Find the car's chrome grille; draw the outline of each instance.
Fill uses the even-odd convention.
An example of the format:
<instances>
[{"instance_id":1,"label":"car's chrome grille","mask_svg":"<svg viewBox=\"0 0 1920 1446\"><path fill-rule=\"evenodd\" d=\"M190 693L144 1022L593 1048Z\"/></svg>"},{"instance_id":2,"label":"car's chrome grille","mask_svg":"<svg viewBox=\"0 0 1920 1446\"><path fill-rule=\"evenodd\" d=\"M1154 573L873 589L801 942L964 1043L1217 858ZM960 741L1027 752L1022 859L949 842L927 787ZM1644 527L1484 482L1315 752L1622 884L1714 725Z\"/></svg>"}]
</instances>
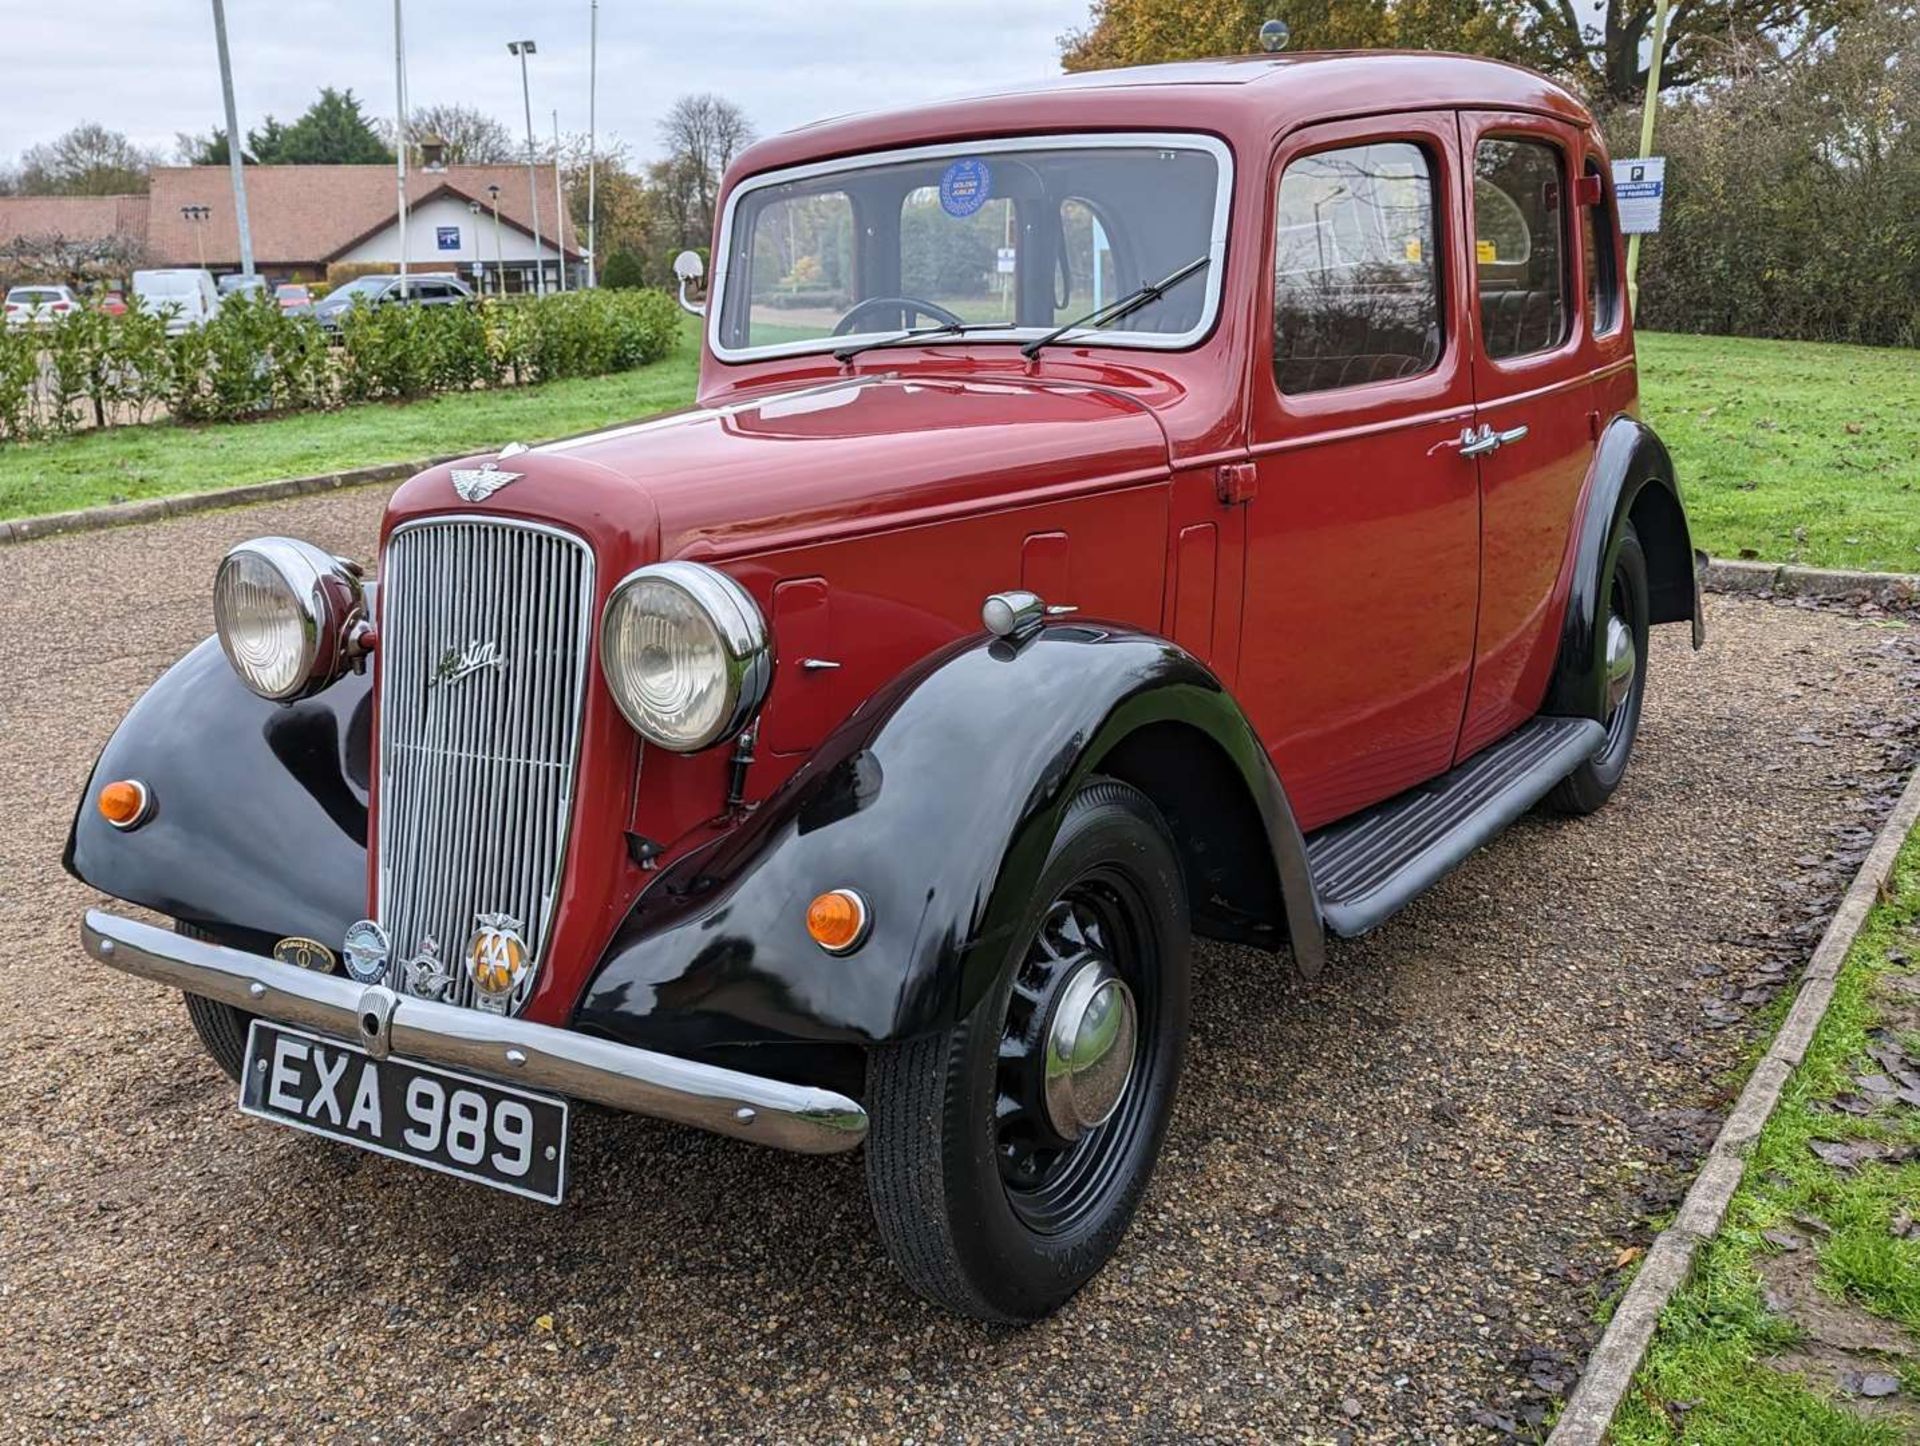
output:
<instances>
[{"instance_id":1,"label":"car's chrome grille","mask_svg":"<svg viewBox=\"0 0 1920 1446\"><path fill-rule=\"evenodd\" d=\"M592 559L586 544L573 535L526 522L459 517L402 525L391 536L381 572L380 690L377 917L391 939L390 985L414 993L432 969L407 970L431 939L446 975L443 999L470 1006L476 995L463 956L480 914L505 914L517 923L531 964L509 1004L516 1010L533 986L548 938L569 834L591 627Z\"/></svg>"}]
</instances>

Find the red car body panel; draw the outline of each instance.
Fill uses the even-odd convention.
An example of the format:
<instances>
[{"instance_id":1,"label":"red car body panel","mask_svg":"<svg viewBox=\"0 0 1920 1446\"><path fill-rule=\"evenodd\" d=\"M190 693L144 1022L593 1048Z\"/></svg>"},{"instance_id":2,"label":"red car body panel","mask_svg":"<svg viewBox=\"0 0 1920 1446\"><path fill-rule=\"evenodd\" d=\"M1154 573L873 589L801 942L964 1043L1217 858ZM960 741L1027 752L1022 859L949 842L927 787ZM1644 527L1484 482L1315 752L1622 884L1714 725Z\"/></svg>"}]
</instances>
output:
<instances>
[{"instance_id":1,"label":"red car body panel","mask_svg":"<svg viewBox=\"0 0 1920 1446\"><path fill-rule=\"evenodd\" d=\"M703 561L733 574L770 618L777 659L746 802L764 800L874 690L940 646L978 630L983 596L1022 585L1090 620L1132 624L1167 636L1206 662L1237 695L1309 830L1440 773L1538 711L1555 657L1581 498L1601 421L1636 406L1630 321L1597 338L1582 312L1565 347L1509 365L1489 363L1480 344L1470 252L1446 245L1446 351L1424 376L1297 397L1281 395L1271 368L1273 191L1290 156L1372 136L1419 136L1441 161L1446 237L1470 234L1472 137L1519 130L1564 148L1569 166L1603 156L1587 113L1566 93L1531 72L1443 55L1280 56L1073 77L1042 89L826 123L756 144L731 167L722 199L750 175L827 158L977 137L1107 130L1199 131L1224 139L1235 159L1225 276L1213 329L1188 351L1151 352L1073 342L1028 361L1008 344L949 344L870 351L843 365L827 353L729 364L705 348L695 409L516 455L502 465L525 476L477 509L460 503L442 466L397 491L386 524L467 511L557 523L580 533L595 550L597 606L630 570L667 557ZM651 842L669 864L722 829L730 749L685 756L643 748L602 685L595 658L583 732L579 792L556 922L526 1018L563 1024L610 937L650 878L630 853L629 832ZM1530 442L1475 466L1456 451L1461 430L1528 425ZM1585 296L1585 267L1573 247L1570 296ZM805 657L843 665L810 672Z\"/></svg>"}]
</instances>

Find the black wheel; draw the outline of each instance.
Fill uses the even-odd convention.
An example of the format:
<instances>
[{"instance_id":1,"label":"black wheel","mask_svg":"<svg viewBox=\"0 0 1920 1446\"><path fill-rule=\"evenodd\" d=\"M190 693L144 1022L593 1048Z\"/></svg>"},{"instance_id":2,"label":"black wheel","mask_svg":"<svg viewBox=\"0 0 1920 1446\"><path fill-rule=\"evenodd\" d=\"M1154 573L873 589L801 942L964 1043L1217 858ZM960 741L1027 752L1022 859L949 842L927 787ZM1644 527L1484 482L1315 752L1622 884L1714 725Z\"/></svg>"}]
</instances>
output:
<instances>
[{"instance_id":1,"label":"black wheel","mask_svg":"<svg viewBox=\"0 0 1920 1446\"><path fill-rule=\"evenodd\" d=\"M1055 1311L1106 1263L1127 1228L1156 1162L1176 1092L1187 1037L1189 919L1180 867L1164 823L1148 799L1127 785L1099 779L1070 801L1014 950L993 987L965 1019L931 1037L874 1048L869 1064L867 1178L880 1234L896 1267L919 1294L956 1312L996 1322L1029 1322Z\"/></svg>"},{"instance_id":2,"label":"black wheel","mask_svg":"<svg viewBox=\"0 0 1920 1446\"><path fill-rule=\"evenodd\" d=\"M183 993L182 997L192 1026L206 1052L227 1075L237 1083L241 1077L248 1034L252 1016L231 1006L189 993ZM214 943L211 935L191 925L176 921L174 926L176 933Z\"/></svg>"},{"instance_id":3,"label":"black wheel","mask_svg":"<svg viewBox=\"0 0 1920 1446\"><path fill-rule=\"evenodd\" d=\"M1626 522L1615 540L1601 626L1595 630L1607 684L1606 740L1601 749L1558 784L1546 799L1552 809L1570 815L1590 814L1604 805L1618 786L1630 761L1641 713L1646 681L1649 622L1648 582L1645 555L1631 522Z\"/></svg>"}]
</instances>

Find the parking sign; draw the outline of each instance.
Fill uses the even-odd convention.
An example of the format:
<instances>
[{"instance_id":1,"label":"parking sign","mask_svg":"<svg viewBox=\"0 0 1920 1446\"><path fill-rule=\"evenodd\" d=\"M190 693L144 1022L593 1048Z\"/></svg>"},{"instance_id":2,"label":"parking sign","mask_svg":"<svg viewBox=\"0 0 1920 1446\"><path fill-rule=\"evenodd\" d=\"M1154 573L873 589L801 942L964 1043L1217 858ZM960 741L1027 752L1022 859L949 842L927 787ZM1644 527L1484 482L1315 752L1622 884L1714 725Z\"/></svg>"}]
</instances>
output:
<instances>
[{"instance_id":1,"label":"parking sign","mask_svg":"<svg viewBox=\"0 0 1920 1446\"><path fill-rule=\"evenodd\" d=\"M1664 196L1664 176L1666 160L1663 156L1614 160L1612 164L1621 232L1628 235L1657 233L1660 229Z\"/></svg>"}]
</instances>

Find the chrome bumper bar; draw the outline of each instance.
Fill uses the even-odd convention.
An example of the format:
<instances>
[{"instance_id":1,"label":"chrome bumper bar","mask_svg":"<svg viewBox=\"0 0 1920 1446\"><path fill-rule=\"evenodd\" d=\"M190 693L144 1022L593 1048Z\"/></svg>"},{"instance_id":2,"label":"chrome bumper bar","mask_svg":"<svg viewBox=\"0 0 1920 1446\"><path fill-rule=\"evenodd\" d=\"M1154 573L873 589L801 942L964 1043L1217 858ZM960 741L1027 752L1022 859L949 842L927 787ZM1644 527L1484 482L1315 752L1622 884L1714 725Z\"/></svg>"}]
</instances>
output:
<instances>
[{"instance_id":1,"label":"chrome bumper bar","mask_svg":"<svg viewBox=\"0 0 1920 1446\"><path fill-rule=\"evenodd\" d=\"M382 985L362 985L93 909L86 912L81 936L89 956L113 968L274 1020L353 1042L378 1059L390 1054L492 1077L795 1152L832 1153L853 1149L864 1139L869 1119L859 1103L830 1090L794 1085L599 1039L590 1035L397 994Z\"/></svg>"}]
</instances>

